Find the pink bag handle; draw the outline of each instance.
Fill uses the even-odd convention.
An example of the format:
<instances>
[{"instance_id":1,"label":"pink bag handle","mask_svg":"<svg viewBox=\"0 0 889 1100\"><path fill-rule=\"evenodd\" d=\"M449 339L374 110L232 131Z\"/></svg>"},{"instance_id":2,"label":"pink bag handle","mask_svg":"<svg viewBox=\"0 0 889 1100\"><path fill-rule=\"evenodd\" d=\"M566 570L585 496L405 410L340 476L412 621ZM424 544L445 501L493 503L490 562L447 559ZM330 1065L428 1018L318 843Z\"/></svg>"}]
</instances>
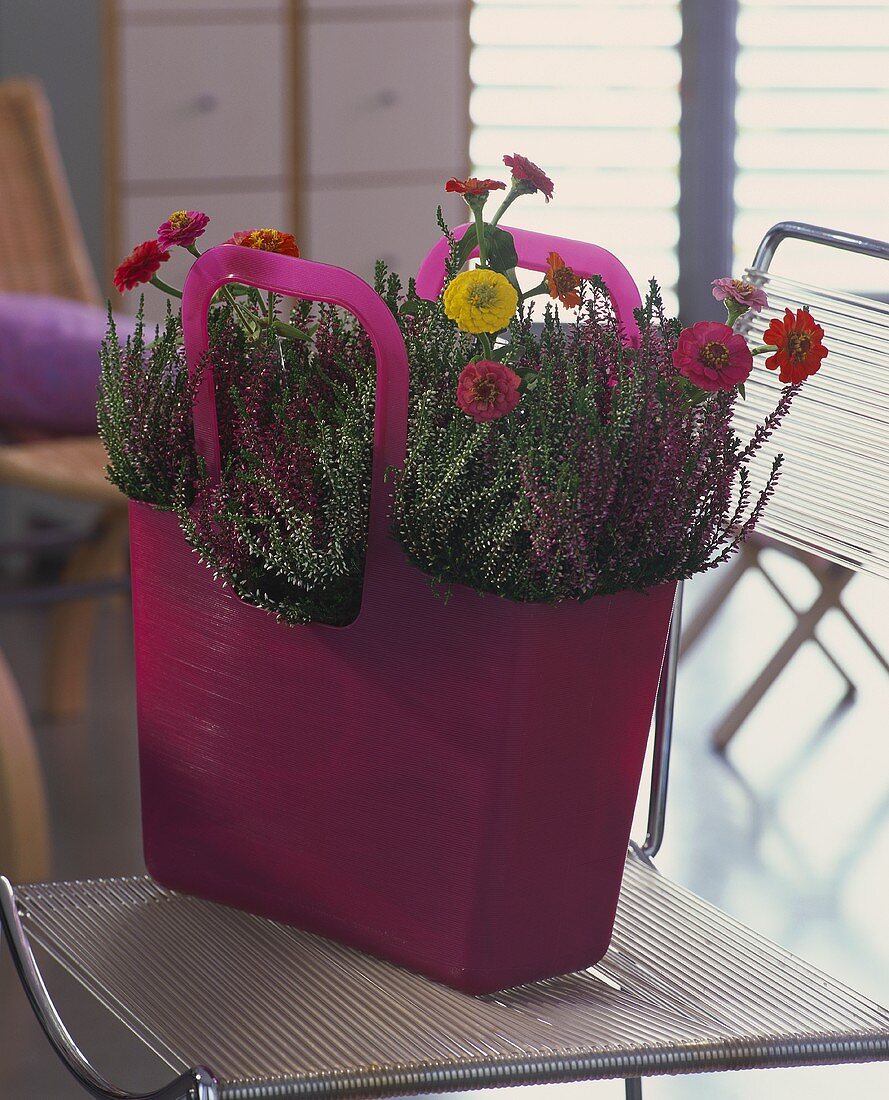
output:
<instances>
[{"instance_id":1,"label":"pink bag handle","mask_svg":"<svg viewBox=\"0 0 889 1100\"><path fill-rule=\"evenodd\" d=\"M629 341L634 342L638 337L638 330L633 311L642 304L639 290L626 268L613 254L596 245L532 231L503 226L513 237L521 267L542 272L547 269L549 252L557 252L567 265L583 278L599 274L607 286L618 318L623 325ZM434 300L442 290L445 278L445 262L448 256L449 244L443 236L429 252L419 268L416 281L417 294L429 300ZM454 235L460 240L472 223L454 229ZM478 256L477 246L470 255Z\"/></svg>"},{"instance_id":2,"label":"pink bag handle","mask_svg":"<svg viewBox=\"0 0 889 1100\"><path fill-rule=\"evenodd\" d=\"M334 266L233 245L220 245L205 252L191 267L183 289L182 310L185 351L189 372L193 375L208 349L208 311L214 293L226 283L236 282L279 294L336 305L348 310L358 319L370 338L376 358L376 390L368 555L373 547L387 559L396 543L388 537L385 476L388 466L403 465L406 445L408 397L408 364L405 346L396 320L383 300L358 276ZM206 369L196 396L193 413L197 452L204 458L211 481L219 479L220 452L212 370Z\"/></svg>"}]
</instances>

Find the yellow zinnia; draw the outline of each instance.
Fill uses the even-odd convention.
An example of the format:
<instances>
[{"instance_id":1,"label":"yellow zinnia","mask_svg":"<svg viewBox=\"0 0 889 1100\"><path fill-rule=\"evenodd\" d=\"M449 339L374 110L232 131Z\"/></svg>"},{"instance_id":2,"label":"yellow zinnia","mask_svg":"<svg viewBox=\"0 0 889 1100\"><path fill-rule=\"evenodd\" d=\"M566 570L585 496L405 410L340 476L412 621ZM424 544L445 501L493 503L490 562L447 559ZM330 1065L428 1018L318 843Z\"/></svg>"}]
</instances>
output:
<instances>
[{"instance_id":1,"label":"yellow zinnia","mask_svg":"<svg viewBox=\"0 0 889 1100\"><path fill-rule=\"evenodd\" d=\"M505 276L498 272L483 268L477 268L459 274L450 282L444 293L443 303L446 315L456 323L461 330L472 333L495 333L505 328L514 314L518 303L518 293Z\"/></svg>"}]
</instances>

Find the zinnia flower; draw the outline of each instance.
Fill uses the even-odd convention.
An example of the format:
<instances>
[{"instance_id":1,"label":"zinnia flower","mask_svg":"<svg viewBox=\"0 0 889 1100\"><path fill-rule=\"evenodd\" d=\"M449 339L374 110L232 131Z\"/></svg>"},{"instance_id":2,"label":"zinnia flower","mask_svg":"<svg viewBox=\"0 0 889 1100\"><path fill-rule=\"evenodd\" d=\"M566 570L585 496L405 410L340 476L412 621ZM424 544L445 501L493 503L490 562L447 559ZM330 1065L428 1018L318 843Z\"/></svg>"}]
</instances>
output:
<instances>
[{"instance_id":1,"label":"zinnia flower","mask_svg":"<svg viewBox=\"0 0 889 1100\"><path fill-rule=\"evenodd\" d=\"M127 257L119 264L113 275L114 285L120 293L130 290L138 285L149 282L164 261L170 260L170 253L161 248L157 240L152 239L137 245Z\"/></svg>"},{"instance_id":2,"label":"zinnia flower","mask_svg":"<svg viewBox=\"0 0 889 1100\"><path fill-rule=\"evenodd\" d=\"M558 298L561 303L567 307L576 307L580 305L581 299L576 289L581 281L572 268L566 266L563 259L556 252L551 252L547 258L548 267L546 273L546 280L551 297Z\"/></svg>"},{"instance_id":3,"label":"zinnia flower","mask_svg":"<svg viewBox=\"0 0 889 1100\"><path fill-rule=\"evenodd\" d=\"M446 315L455 322L462 331L473 333L496 333L505 328L515 312L518 302L518 294L507 278L501 273L484 268L477 268L458 274L446 287L443 300Z\"/></svg>"},{"instance_id":4,"label":"zinnia flower","mask_svg":"<svg viewBox=\"0 0 889 1100\"><path fill-rule=\"evenodd\" d=\"M757 312L768 306L768 298L762 289L740 280L728 278L720 278L712 282L712 295L718 301L732 300L745 309L753 312Z\"/></svg>"},{"instance_id":5,"label":"zinnia flower","mask_svg":"<svg viewBox=\"0 0 889 1100\"><path fill-rule=\"evenodd\" d=\"M169 249L174 246L179 246L187 248L192 245L197 238L203 234L210 219L208 215L200 211L191 211L179 210L172 213L167 220L159 226L157 233L157 239L161 247Z\"/></svg>"},{"instance_id":6,"label":"zinnia flower","mask_svg":"<svg viewBox=\"0 0 889 1100\"><path fill-rule=\"evenodd\" d=\"M544 194L547 202L552 198L554 186L553 181L535 164L520 154L514 154L510 156L503 156L503 163L512 169L512 178L526 193L534 193L538 191Z\"/></svg>"},{"instance_id":7,"label":"zinnia flower","mask_svg":"<svg viewBox=\"0 0 889 1100\"><path fill-rule=\"evenodd\" d=\"M780 368L779 378L782 383L796 384L813 374L820 368L822 360L828 355L828 350L823 344L824 330L816 323L807 309L798 309L795 314L786 308L783 320L778 318L773 319L763 335L763 343L777 347L776 353L766 359L766 367L773 370Z\"/></svg>"},{"instance_id":8,"label":"zinnia flower","mask_svg":"<svg viewBox=\"0 0 889 1100\"><path fill-rule=\"evenodd\" d=\"M701 389L712 392L731 389L744 382L751 372L753 364L752 354L744 337L734 332L725 324L702 321L682 331L673 354L673 364L681 374Z\"/></svg>"},{"instance_id":9,"label":"zinnia flower","mask_svg":"<svg viewBox=\"0 0 889 1100\"><path fill-rule=\"evenodd\" d=\"M491 360L481 360L466 364L458 377L456 401L460 409L479 423L499 419L512 411L521 399L519 394L520 376L507 366Z\"/></svg>"},{"instance_id":10,"label":"zinnia flower","mask_svg":"<svg viewBox=\"0 0 889 1100\"><path fill-rule=\"evenodd\" d=\"M255 249L296 257L300 254L293 235L271 228L258 228L235 232L224 244L235 244Z\"/></svg>"},{"instance_id":11,"label":"zinnia flower","mask_svg":"<svg viewBox=\"0 0 889 1100\"><path fill-rule=\"evenodd\" d=\"M500 181L491 179L479 179L471 177L464 180L453 178L448 180L445 186L445 191L476 196L486 194L492 190L506 189L506 184Z\"/></svg>"}]
</instances>

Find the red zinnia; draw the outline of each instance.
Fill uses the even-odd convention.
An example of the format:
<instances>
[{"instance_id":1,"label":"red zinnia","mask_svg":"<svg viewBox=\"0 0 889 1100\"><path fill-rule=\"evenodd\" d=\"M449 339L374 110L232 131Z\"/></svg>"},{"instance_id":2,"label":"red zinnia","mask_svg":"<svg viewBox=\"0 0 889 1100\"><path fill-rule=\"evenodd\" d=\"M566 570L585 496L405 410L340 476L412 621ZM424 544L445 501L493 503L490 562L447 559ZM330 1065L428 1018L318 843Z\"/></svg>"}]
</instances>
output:
<instances>
[{"instance_id":1,"label":"red zinnia","mask_svg":"<svg viewBox=\"0 0 889 1100\"><path fill-rule=\"evenodd\" d=\"M177 210L172 213L166 221L159 226L157 235L158 243L165 248L179 246L187 248L193 245L198 236L203 234L210 219L206 213L199 211L193 211Z\"/></svg>"},{"instance_id":2,"label":"red zinnia","mask_svg":"<svg viewBox=\"0 0 889 1100\"><path fill-rule=\"evenodd\" d=\"M777 351L766 360L766 367L773 370L780 368L779 380L783 383L798 384L818 370L822 361L828 354L828 350L823 344L824 330L816 323L807 309L798 309L795 314L786 308L783 320L776 318L772 320L763 336L763 343L777 347Z\"/></svg>"},{"instance_id":3,"label":"red zinnia","mask_svg":"<svg viewBox=\"0 0 889 1100\"><path fill-rule=\"evenodd\" d=\"M701 321L682 331L673 354L673 364L680 373L701 389L712 392L731 389L744 382L751 372L753 364L752 354L744 337L735 333L726 325L720 323Z\"/></svg>"},{"instance_id":4,"label":"red zinnia","mask_svg":"<svg viewBox=\"0 0 889 1100\"><path fill-rule=\"evenodd\" d=\"M448 192L455 192L460 194L481 195L493 190L506 189L506 184L500 181L491 179L479 179L472 177L463 180L453 178L447 181L444 189Z\"/></svg>"},{"instance_id":5,"label":"red zinnia","mask_svg":"<svg viewBox=\"0 0 889 1100\"><path fill-rule=\"evenodd\" d=\"M164 261L170 260L170 253L161 248L157 240L152 239L141 243L122 261L113 274L114 285L120 293L133 289L137 285L149 282Z\"/></svg>"},{"instance_id":6,"label":"red zinnia","mask_svg":"<svg viewBox=\"0 0 889 1100\"><path fill-rule=\"evenodd\" d=\"M558 299L564 305L571 308L579 306L581 302L580 295L575 291L581 281L573 269L565 265L564 260L556 252L551 252L547 258L548 267L546 273L546 280L550 296Z\"/></svg>"},{"instance_id":7,"label":"red zinnia","mask_svg":"<svg viewBox=\"0 0 889 1100\"><path fill-rule=\"evenodd\" d=\"M521 399L518 390L521 378L508 367L495 361L481 360L466 364L458 377L456 401L460 409L479 423L497 419L511 412Z\"/></svg>"},{"instance_id":8,"label":"red zinnia","mask_svg":"<svg viewBox=\"0 0 889 1100\"><path fill-rule=\"evenodd\" d=\"M553 181L535 164L520 154L514 154L510 156L503 156L503 163L511 168L513 180L523 184L523 189L531 193L538 191L544 194L547 202L552 198L554 187Z\"/></svg>"},{"instance_id":9,"label":"red zinnia","mask_svg":"<svg viewBox=\"0 0 889 1100\"><path fill-rule=\"evenodd\" d=\"M235 232L231 238L222 243L240 245L246 247L296 257L300 254L293 235L273 228L257 228Z\"/></svg>"}]
</instances>

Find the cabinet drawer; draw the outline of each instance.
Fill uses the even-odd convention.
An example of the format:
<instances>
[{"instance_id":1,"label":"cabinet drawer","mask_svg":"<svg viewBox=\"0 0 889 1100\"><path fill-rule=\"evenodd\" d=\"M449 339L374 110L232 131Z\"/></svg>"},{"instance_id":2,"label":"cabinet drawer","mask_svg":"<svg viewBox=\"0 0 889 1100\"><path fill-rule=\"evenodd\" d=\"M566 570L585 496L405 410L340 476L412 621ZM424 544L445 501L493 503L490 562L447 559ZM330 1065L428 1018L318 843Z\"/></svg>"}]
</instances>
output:
<instances>
[{"instance_id":1,"label":"cabinet drawer","mask_svg":"<svg viewBox=\"0 0 889 1100\"><path fill-rule=\"evenodd\" d=\"M445 217L452 226L467 221L467 209L463 201L446 194L433 183L407 186L385 187L310 188L304 196L306 239L305 255L313 259L347 268L371 282L376 261L382 259L405 280L415 274L421 260L440 235L435 218L436 206L441 203Z\"/></svg>"},{"instance_id":2,"label":"cabinet drawer","mask_svg":"<svg viewBox=\"0 0 889 1100\"><path fill-rule=\"evenodd\" d=\"M201 209L212 218L206 232L196 242L202 251L225 240L238 230L261 226L269 226L291 232L290 194L284 190L258 193L203 193L197 189L184 192L146 196L125 196L122 201L121 217L122 229L122 246L124 254L137 244L156 235L157 228L174 209ZM182 249L176 248L158 273L164 280L180 289L193 258ZM152 321L160 320L164 314L164 295L150 286L145 289L146 315ZM140 296L137 289L124 296L123 307L127 312L135 313Z\"/></svg>"},{"instance_id":3,"label":"cabinet drawer","mask_svg":"<svg viewBox=\"0 0 889 1100\"><path fill-rule=\"evenodd\" d=\"M184 180L281 177L290 169L285 110L288 81L286 65L287 36L284 22L265 22L252 24L160 25L148 24L124 25L121 31L121 135L122 177L124 181Z\"/></svg>"},{"instance_id":4,"label":"cabinet drawer","mask_svg":"<svg viewBox=\"0 0 889 1100\"><path fill-rule=\"evenodd\" d=\"M461 175L468 157L468 34L464 17L457 15L432 18L376 21L365 19L336 22L306 22L307 121L308 159L312 183L359 173L393 173L438 170Z\"/></svg>"}]
</instances>

